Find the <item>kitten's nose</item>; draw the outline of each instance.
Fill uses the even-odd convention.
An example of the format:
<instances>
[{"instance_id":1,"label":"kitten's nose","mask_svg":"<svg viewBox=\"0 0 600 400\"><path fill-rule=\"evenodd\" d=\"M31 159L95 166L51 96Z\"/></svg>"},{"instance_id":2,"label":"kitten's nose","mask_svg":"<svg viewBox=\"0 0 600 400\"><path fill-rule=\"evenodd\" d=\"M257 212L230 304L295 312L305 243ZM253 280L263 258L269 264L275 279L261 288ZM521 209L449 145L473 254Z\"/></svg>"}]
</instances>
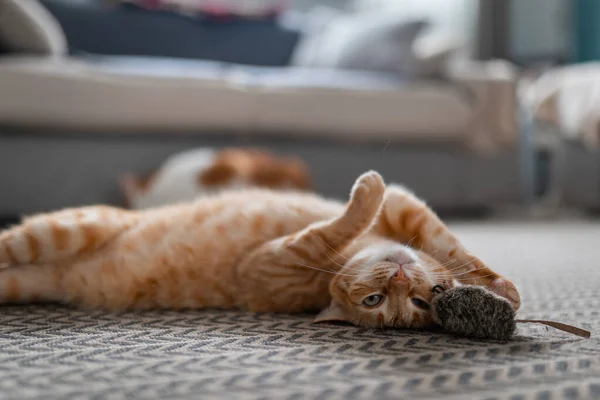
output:
<instances>
[{"instance_id":1,"label":"kitten's nose","mask_svg":"<svg viewBox=\"0 0 600 400\"><path fill-rule=\"evenodd\" d=\"M405 283L409 281L409 277L406 274L403 266L400 266L393 276L391 278L392 281L401 283Z\"/></svg>"},{"instance_id":2,"label":"kitten's nose","mask_svg":"<svg viewBox=\"0 0 600 400\"><path fill-rule=\"evenodd\" d=\"M392 276L391 281L398 283L408 283L416 276L414 275L419 275L419 267L413 264L404 264L406 265L401 265L397 272Z\"/></svg>"}]
</instances>

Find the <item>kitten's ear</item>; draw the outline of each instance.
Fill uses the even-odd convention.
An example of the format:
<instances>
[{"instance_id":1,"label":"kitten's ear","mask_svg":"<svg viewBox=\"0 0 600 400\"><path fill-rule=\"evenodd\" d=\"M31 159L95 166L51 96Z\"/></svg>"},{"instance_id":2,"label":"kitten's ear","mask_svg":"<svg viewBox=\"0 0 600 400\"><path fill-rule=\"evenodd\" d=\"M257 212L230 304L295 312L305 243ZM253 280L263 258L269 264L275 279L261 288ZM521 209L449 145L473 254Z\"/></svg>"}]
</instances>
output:
<instances>
[{"instance_id":1,"label":"kitten's ear","mask_svg":"<svg viewBox=\"0 0 600 400\"><path fill-rule=\"evenodd\" d=\"M318 314L312 323L335 322L350 322L349 314L344 307L335 301L333 301L330 305Z\"/></svg>"},{"instance_id":2,"label":"kitten's ear","mask_svg":"<svg viewBox=\"0 0 600 400\"><path fill-rule=\"evenodd\" d=\"M218 185L222 185L226 184L238 174L238 172L233 164L226 160L222 162L217 162L211 166L201 171L200 172L197 177L197 182L200 187L207 186Z\"/></svg>"}]
</instances>

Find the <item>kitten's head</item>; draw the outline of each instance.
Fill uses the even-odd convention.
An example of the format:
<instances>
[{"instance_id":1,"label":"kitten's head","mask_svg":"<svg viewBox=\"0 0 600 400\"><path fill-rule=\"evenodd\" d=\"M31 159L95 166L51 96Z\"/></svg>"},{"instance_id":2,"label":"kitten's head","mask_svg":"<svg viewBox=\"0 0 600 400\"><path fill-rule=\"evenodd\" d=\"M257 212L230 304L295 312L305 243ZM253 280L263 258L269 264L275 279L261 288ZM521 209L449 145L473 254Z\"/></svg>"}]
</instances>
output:
<instances>
[{"instance_id":1,"label":"kitten's head","mask_svg":"<svg viewBox=\"0 0 600 400\"><path fill-rule=\"evenodd\" d=\"M330 283L331 304L317 316L315 322L343 321L366 327L395 327L416 328L432 326L433 322L431 315L430 305L435 293L434 288L439 285L444 289L452 287L453 283L440 263L424 253L394 242L386 241L366 247L351 258Z\"/></svg>"}]
</instances>

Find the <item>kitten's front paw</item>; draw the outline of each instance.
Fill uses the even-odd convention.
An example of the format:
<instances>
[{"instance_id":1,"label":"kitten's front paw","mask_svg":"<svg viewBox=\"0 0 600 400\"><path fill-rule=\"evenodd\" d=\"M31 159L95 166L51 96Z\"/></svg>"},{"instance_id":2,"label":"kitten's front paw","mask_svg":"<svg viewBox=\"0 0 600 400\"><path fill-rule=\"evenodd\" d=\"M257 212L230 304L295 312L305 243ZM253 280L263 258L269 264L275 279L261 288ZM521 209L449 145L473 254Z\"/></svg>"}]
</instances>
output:
<instances>
[{"instance_id":1,"label":"kitten's front paw","mask_svg":"<svg viewBox=\"0 0 600 400\"><path fill-rule=\"evenodd\" d=\"M351 198L351 204L359 206L361 210L377 211L383 200L385 191L385 184L380 174L374 171L368 171L360 176L356 181L352 189Z\"/></svg>"},{"instance_id":2,"label":"kitten's front paw","mask_svg":"<svg viewBox=\"0 0 600 400\"><path fill-rule=\"evenodd\" d=\"M488 286L491 291L508 300L511 304L515 312L520 308L521 301L520 296L514 284L508 280L504 278L498 277L493 280Z\"/></svg>"}]
</instances>

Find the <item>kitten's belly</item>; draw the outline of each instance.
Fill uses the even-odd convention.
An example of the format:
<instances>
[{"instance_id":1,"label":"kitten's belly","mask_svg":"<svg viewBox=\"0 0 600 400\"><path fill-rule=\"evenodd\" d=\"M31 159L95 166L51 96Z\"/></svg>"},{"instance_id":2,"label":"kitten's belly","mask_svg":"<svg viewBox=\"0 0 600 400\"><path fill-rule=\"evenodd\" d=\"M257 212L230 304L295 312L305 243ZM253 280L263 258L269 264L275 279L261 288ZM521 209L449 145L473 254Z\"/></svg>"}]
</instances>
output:
<instances>
[{"instance_id":1,"label":"kitten's belly","mask_svg":"<svg viewBox=\"0 0 600 400\"><path fill-rule=\"evenodd\" d=\"M302 230L312 223L328 219L341 214L344 205L308 195L288 194L256 191L231 194L182 206L173 207L147 212L136 228L121 237L114 252L123 271L127 271L136 279L124 280L124 286L128 281L137 287L126 289L137 297L161 307L231 307L235 305L236 295L232 276L235 266L254 249L271 240ZM153 293L146 293L148 287Z\"/></svg>"},{"instance_id":2,"label":"kitten's belly","mask_svg":"<svg viewBox=\"0 0 600 400\"><path fill-rule=\"evenodd\" d=\"M194 217L193 228L198 235L211 241L222 240L231 245L229 249L236 249L241 252L246 251L263 243L301 230L313 223L329 219L339 215L343 212L343 205L334 201L325 200L314 195L253 190L228 193L210 202L200 201L191 206Z\"/></svg>"}]
</instances>

